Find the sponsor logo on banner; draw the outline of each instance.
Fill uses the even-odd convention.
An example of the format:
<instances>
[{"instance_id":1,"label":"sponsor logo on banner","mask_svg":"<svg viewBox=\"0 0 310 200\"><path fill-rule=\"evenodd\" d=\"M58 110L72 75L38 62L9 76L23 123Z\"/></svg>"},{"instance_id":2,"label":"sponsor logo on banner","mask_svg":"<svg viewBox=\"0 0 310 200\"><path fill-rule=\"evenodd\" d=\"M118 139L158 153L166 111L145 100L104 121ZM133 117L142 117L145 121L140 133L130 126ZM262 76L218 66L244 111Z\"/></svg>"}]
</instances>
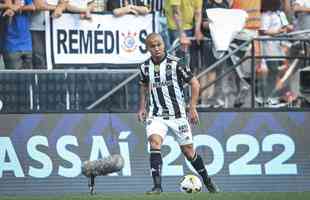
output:
<instances>
[{"instance_id":1,"label":"sponsor logo on banner","mask_svg":"<svg viewBox=\"0 0 310 200\"><path fill-rule=\"evenodd\" d=\"M123 38L124 37L123 41L123 45L122 46L123 50L129 53L135 51L137 47L137 42L136 40L137 32L131 33L132 32L128 32L127 34L122 33Z\"/></svg>"}]
</instances>

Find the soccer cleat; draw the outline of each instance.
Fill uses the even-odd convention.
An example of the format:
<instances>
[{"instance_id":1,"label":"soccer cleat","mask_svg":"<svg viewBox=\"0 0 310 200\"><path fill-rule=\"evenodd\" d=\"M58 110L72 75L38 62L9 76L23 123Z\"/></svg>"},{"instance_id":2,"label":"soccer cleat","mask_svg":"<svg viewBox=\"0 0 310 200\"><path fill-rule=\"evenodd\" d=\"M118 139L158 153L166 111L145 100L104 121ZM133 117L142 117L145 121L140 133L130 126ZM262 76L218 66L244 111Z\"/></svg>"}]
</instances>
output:
<instances>
[{"instance_id":1,"label":"soccer cleat","mask_svg":"<svg viewBox=\"0 0 310 200\"><path fill-rule=\"evenodd\" d=\"M220 192L219 188L218 187L212 180L209 176L204 183L210 193L216 193Z\"/></svg>"},{"instance_id":2,"label":"soccer cleat","mask_svg":"<svg viewBox=\"0 0 310 200\"><path fill-rule=\"evenodd\" d=\"M145 193L148 195L157 195L161 193L162 192L163 192L162 188L160 187L153 187L153 188Z\"/></svg>"}]
</instances>

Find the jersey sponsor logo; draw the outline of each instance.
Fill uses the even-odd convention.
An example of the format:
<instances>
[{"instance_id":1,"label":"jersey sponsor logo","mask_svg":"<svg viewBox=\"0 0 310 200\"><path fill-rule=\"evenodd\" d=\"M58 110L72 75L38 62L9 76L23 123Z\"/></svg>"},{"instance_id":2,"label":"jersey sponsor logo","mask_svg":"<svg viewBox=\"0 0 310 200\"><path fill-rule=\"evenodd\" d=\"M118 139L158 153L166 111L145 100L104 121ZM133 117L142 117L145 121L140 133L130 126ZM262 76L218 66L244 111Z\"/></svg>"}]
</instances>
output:
<instances>
[{"instance_id":1,"label":"jersey sponsor logo","mask_svg":"<svg viewBox=\"0 0 310 200\"><path fill-rule=\"evenodd\" d=\"M171 76L172 74L172 70L171 69L167 67L166 74L167 76Z\"/></svg>"}]
</instances>

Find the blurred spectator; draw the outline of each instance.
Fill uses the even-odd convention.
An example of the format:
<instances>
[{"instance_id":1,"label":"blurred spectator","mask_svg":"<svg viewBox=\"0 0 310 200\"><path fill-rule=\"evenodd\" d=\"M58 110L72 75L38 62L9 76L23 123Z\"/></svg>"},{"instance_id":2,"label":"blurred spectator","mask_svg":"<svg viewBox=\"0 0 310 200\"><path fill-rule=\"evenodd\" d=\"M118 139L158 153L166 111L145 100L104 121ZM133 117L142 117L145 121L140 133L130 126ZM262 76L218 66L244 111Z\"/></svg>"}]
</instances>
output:
<instances>
[{"instance_id":1,"label":"blurred spectator","mask_svg":"<svg viewBox=\"0 0 310 200\"><path fill-rule=\"evenodd\" d=\"M291 6L293 2L293 1L297 1L295 0L281 0L281 7L283 11L284 11L287 16L288 14L288 13L292 12L292 8Z\"/></svg>"},{"instance_id":2,"label":"blurred spectator","mask_svg":"<svg viewBox=\"0 0 310 200\"><path fill-rule=\"evenodd\" d=\"M19 8L19 5L13 4L12 0L0 0L0 13L1 13L0 17L7 16L13 16L15 11L16 12Z\"/></svg>"},{"instance_id":3,"label":"blurred spectator","mask_svg":"<svg viewBox=\"0 0 310 200\"><path fill-rule=\"evenodd\" d=\"M11 0L0 0L0 68L2 68L4 67L2 55L3 51L4 36L5 22L7 21L8 17L11 17L15 14L13 13L19 9L19 6L14 4L13 4Z\"/></svg>"},{"instance_id":4,"label":"blurred spectator","mask_svg":"<svg viewBox=\"0 0 310 200\"><path fill-rule=\"evenodd\" d=\"M243 29L244 34L246 34L249 39L252 39L254 35L254 37L258 35L258 31L260 27L261 23L260 16L261 18L261 0L233 0L232 8L236 9L240 9L245 10L248 14L248 18L245 27L244 31Z\"/></svg>"},{"instance_id":5,"label":"blurred spectator","mask_svg":"<svg viewBox=\"0 0 310 200\"><path fill-rule=\"evenodd\" d=\"M68 5L69 0L48 0L49 4L52 3L54 4L52 5L56 5L56 7L53 12L52 15L53 18L57 18L61 17L63 13L66 9L67 3Z\"/></svg>"},{"instance_id":6,"label":"blurred spectator","mask_svg":"<svg viewBox=\"0 0 310 200\"><path fill-rule=\"evenodd\" d=\"M66 5L66 10L72 12L76 13L80 13L81 20L82 19L92 20L91 19L91 12L95 9L95 5L96 5L94 0L69 0L67 4Z\"/></svg>"},{"instance_id":7,"label":"blurred spectator","mask_svg":"<svg viewBox=\"0 0 310 200\"><path fill-rule=\"evenodd\" d=\"M64 11L67 10L71 12L77 12L81 14L81 19L91 19L91 15L90 13L94 6L93 1L68 0L33 0L37 11L33 13L31 17L31 22L30 29L32 34L33 56L33 65L35 69L46 69L46 58L45 35L45 20L44 11L52 11L52 17L57 18L61 17Z\"/></svg>"},{"instance_id":8,"label":"blurred spectator","mask_svg":"<svg viewBox=\"0 0 310 200\"><path fill-rule=\"evenodd\" d=\"M261 0L233 0L232 9L241 9L247 12L248 16L244 29L237 35L231 45L231 50L238 48L241 44L254 38L258 36L258 31L261 25ZM249 60L244 62L236 69L236 73L231 74L229 78L231 82L234 82L234 84L230 84L226 89L232 92L229 96L229 103L233 103L233 107L240 107L246 105L250 103L250 86L249 86L251 74L251 63ZM251 54L251 47L250 45L238 51L234 56L231 57L231 64L235 64L241 59L245 56ZM254 42L255 55L258 56L260 52L259 42ZM256 65L259 66L261 63L256 61Z\"/></svg>"},{"instance_id":9,"label":"blurred spectator","mask_svg":"<svg viewBox=\"0 0 310 200\"><path fill-rule=\"evenodd\" d=\"M108 0L95 0L94 2L95 6L93 10L93 12L104 12L106 9L106 1Z\"/></svg>"},{"instance_id":10,"label":"blurred spectator","mask_svg":"<svg viewBox=\"0 0 310 200\"><path fill-rule=\"evenodd\" d=\"M260 32L262 35L266 35L273 36L278 35L282 33L286 33L292 30L292 26L288 22L286 14L280 9L281 7L281 0L262 0L262 9L261 7L262 15L261 19L262 17Z\"/></svg>"},{"instance_id":11,"label":"blurred spectator","mask_svg":"<svg viewBox=\"0 0 310 200\"><path fill-rule=\"evenodd\" d=\"M223 72L223 68L225 64L223 64L210 72L205 76L201 77L199 81L202 87L201 92L201 105L209 107L220 107L224 106L224 100L222 86L222 80L226 78L219 80L214 84L207 88L203 88L208 84L216 79L216 74L220 74ZM229 9L232 3L228 0L203 0L202 14L203 18L202 19L202 27L205 37L211 39L209 27L209 22L207 14L206 9L218 8L222 8ZM209 67L217 61L213 53L212 46L212 41L203 41L203 62L205 67Z\"/></svg>"},{"instance_id":12,"label":"blurred spectator","mask_svg":"<svg viewBox=\"0 0 310 200\"><path fill-rule=\"evenodd\" d=\"M164 4L165 0L147 0L147 4L149 8L150 11L153 12L151 11L155 12L159 12L161 16L164 15Z\"/></svg>"},{"instance_id":13,"label":"blurred spectator","mask_svg":"<svg viewBox=\"0 0 310 200\"><path fill-rule=\"evenodd\" d=\"M14 13L8 11L10 10L15 12L16 11L19 9L19 5L13 4L12 0L0 0L0 9L1 17L4 16L8 16L6 15L13 16Z\"/></svg>"},{"instance_id":14,"label":"blurred spectator","mask_svg":"<svg viewBox=\"0 0 310 200\"><path fill-rule=\"evenodd\" d=\"M167 19L164 12L164 1L166 0L148 0L147 2L150 12L158 12L159 16L159 32L163 39L165 43L166 49L170 49L170 43L169 36L168 32Z\"/></svg>"},{"instance_id":15,"label":"blurred spectator","mask_svg":"<svg viewBox=\"0 0 310 200\"><path fill-rule=\"evenodd\" d=\"M4 0L0 0L0 67L3 61L2 60L2 49L4 34L4 24L3 21L4 23L3 15L2 17L4 11L7 9L9 9L10 4L8 2L4 2Z\"/></svg>"},{"instance_id":16,"label":"blurred spectator","mask_svg":"<svg viewBox=\"0 0 310 200\"><path fill-rule=\"evenodd\" d=\"M56 18L61 17L61 16L64 11L67 11L75 13L80 13L81 17L81 19L91 19L91 12L95 9L96 3L95 5L95 0L48 0L49 4L52 5L57 5L53 12L52 17ZM49 9L44 9L47 10Z\"/></svg>"},{"instance_id":17,"label":"blurred spectator","mask_svg":"<svg viewBox=\"0 0 310 200\"><path fill-rule=\"evenodd\" d=\"M1 0L0 3L0 9L1 11L6 9L9 9L10 8L10 4L7 3L3 0ZM1 12L1 13L2 13L3 12Z\"/></svg>"},{"instance_id":18,"label":"blurred spectator","mask_svg":"<svg viewBox=\"0 0 310 200\"><path fill-rule=\"evenodd\" d=\"M190 1L186 0L165 0L165 4L164 6L167 22L170 45L178 38L181 46L182 47L175 50L175 54L179 57L186 63L190 63L191 70L195 74L197 74L199 67L200 63L199 56L200 43L203 38L203 35L201 30L202 6L202 0L194 0ZM191 42L189 37L194 37L196 41Z\"/></svg>"},{"instance_id":19,"label":"blurred spectator","mask_svg":"<svg viewBox=\"0 0 310 200\"><path fill-rule=\"evenodd\" d=\"M294 0L281 0L281 7L284 12L286 15L290 23L293 19L293 14L292 5L293 1L296 1Z\"/></svg>"},{"instance_id":20,"label":"blurred spectator","mask_svg":"<svg viewBox=\"0 0 310 200\"><path fill-rule=\"evenodd\" d=\"M293 28L289 23L285 14L281 9L281 0L262 0L262 9L261 7L262 15L262 23L260 31L261 35L274 36L291 31ZM262 96L264 102L276 102L270 100L270 98L279 96L276 91L282 88L283 84L277 84L277 82L285 72L288 66L286 61L285 63L283 59L271 58L273 59L265 59L267 67L269 72L263 81ZM270 56L285 56L288 50L288 46L284 43L279 41L263 41L262 44L262 51L263 55ZM265 98L268 96L269 100Z\"/></svg>"},{"instance_id":21,"label":"blurred spectator","mask_svg":"<svg viewBox=\"0 0 310 200\"><path fill-rule=\"evenodd\" d=\"M149 11L147 3L143 0L107 0L107 10L113 12L114 16L119 17L127 14L142 15L149 13Z\"/></svg>"},{"instance_id":22,"label":"blurred spectator","mask_svg":"<svg viewBox=\"0 0 310 200\"><path fill-rule=\"evenodd\" d=\"M7 21L5 25L4 48L3 58L6 69L32 69L32 49L31 34L29 29L30 13L36 10L31 0L15 0L13 3L19 7L12 18L11 16Z\"/></svg>"},{"instance_id":23,"label":"blurred spectator","mask_svg":"<svg viewBox=\"0 0 310 200\"><path fill-rule=\"evenodd\" d=\"M295 0L295 1L293 4L293 12L294 10L296 17L297 15L297 29L300 30L305 30L310 29L310 0Z\"/></svg>"},{"instance_id":24,"label":"blurred spectator","mask_svg":"<svg viewBox=\"0 0 310 200\"><path fill-rule=\"evenodd\" d=\"M169 36L171 45L175 40L175 39L180 38L180 43L184 51L190 44L190 40L187 38L194 36L198 43L203 39L203 35L201 31L201 23L202 13L201 15L202 7L202 0L194 0L190 1L186 0L165 0L165 11L167 19Z\"/></svg>"},{"instance_id":25,"label":"blurred spectator","mask_svg":"<svg viewBox=\"0 0 310 200\"><path fill-rule=\"evenodd\" d=\"M52 15L54 18L59 17L61 16L66 7L67 1L63 0L55 0L55 2L44 0L33 0L36 10L36 11L32 13L31 18L30 24L30 28L32 39L32 45L33 49L32 54L33 65L34 69L46 69L46 56L45 35L45 18L43 10L44 11L53 11Z\"/></svg>"}]
</instances>

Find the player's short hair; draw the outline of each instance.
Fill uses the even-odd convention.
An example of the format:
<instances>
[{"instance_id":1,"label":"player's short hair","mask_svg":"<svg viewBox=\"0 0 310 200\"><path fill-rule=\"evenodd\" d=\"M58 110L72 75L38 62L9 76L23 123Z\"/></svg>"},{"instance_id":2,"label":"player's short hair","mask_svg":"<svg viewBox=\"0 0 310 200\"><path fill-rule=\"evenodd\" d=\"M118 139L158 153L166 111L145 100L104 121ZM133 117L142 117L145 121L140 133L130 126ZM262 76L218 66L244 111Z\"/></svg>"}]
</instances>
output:
<instances>
[{"instance_id":1,"label":"player's short hair","mask_svg":"<svg viewBox=\"0 0 310 200\"><path fill-rule=\"evenodd\" d=\"M149 34L146 38L146 44L147 48L150 42L153 38L159 38L161 41L162 42L164 43L162 36L158 33L153 32Z\"/></svg>"}]
</instances>

